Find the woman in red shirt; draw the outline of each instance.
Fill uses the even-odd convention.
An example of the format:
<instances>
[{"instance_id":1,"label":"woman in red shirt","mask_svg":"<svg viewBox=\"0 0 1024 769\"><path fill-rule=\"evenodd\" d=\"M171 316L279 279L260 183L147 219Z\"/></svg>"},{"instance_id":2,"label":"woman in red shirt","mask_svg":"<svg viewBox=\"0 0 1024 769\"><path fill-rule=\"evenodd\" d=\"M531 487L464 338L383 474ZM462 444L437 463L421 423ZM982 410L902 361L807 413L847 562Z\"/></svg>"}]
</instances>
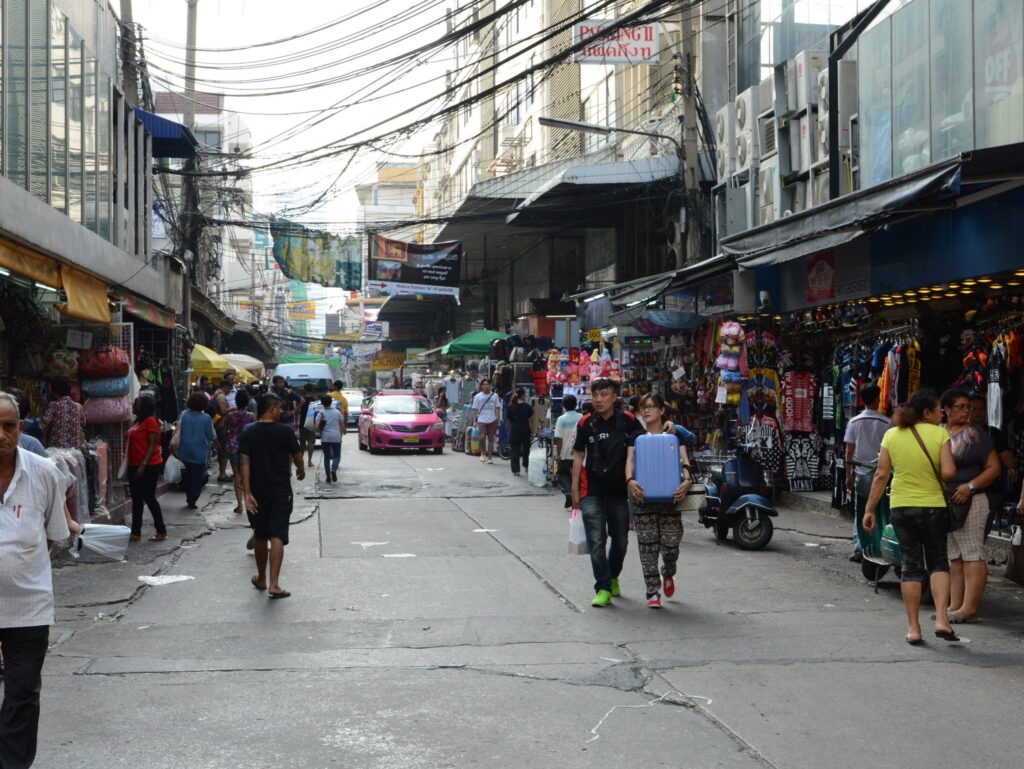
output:
<instances>
[{"instance_id":1,"label":"woman in red shirt","mask_svg":"<svg viewBox=\"0 0 1024 769\"><path fill-rule=\"evenodd\" d=\"M154 398L149 395L143 395L134 400L133 409L136 419L128 429L127 436L128 479L132 502L131 542L141 540L143 505L147 505L153 517L156 533L149 541L158 542L166 539L167 533L160 505L156 498L156 488L163 462L160 443L161 425L155 417L156 405Z\"/></svg>"}]
</instances>

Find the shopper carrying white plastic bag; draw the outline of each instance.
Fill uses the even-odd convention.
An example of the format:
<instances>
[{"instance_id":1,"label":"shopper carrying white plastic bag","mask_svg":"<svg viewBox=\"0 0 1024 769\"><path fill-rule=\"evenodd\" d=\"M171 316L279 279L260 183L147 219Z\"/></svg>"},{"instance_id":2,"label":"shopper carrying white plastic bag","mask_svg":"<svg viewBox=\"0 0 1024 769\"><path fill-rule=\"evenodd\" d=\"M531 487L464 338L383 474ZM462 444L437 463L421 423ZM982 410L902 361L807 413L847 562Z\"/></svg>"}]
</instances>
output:
<instances>
[{"instance_id":1,"label":"shopper carrying white plastic bag","mask_svg":"<svg viewBox=\"0 0 1024 769\"><path fill-rule=\"evenodd\" d=\"M127 551L131 531L129 527L117 525L83 524L79 535L75 537L70 550L72 557L77 559L82 555L92 554L111 561L122 561Z\"/></svg>"},{"instance_id":2,"label":"shopper carrying white plastic bag","mask_svg":"<svg viewBox=\"0 0 1024 769\"><path fill-rule=\"evenodd\" d=\"M569 530L568 553L576 555L585 555L589 553L586 537L586 533L581 510L575 507L571 512L569 522Z\"/></svg>"}]
</instances>

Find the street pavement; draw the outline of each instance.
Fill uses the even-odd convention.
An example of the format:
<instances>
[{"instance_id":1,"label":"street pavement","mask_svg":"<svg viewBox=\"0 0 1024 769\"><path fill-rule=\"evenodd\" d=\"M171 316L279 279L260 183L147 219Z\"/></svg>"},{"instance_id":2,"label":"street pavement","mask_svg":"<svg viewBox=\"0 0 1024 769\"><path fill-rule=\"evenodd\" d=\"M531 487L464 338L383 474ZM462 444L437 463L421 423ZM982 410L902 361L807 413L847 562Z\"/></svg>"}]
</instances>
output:
<instances>
[{"instance_id":1,"label":"street pavement","mask_svg":"<svg viewBox=\"0 0 1024 769\"><path fill-rule=\"evenodd\" d=\"M172 536L164 543L133 543L125 563L76 563L61 555L54 572L58 619L44 673L38 766L96 768L350 767L357 769L440 767L737 767L808 768L1019 766L1013 745L1020 728L1024 631L1024 591L994 568L980 623L957 628L971 642L953 646L928 636L924 647L907 646L898 585L890 574L875 594L849 556L849 522L809 512L783 509L770 548L752 554L716 540L687 513L676 596L660 611L648 610L634 542L622 576L623 596L609 609L593 609L589 558L566 554L567 520L560 495L512 477L507 464L451 454L367 455L349 436L337 485L310 478L297 484L296 507L281 582L293 597L272 601L248 583L255 571L244 519L230 512L235 500L228 485L208 485L196 514L172 491L161 498ZM188 578L150 587L138 579L151 576Z\"/></svg>"}]
</instances>

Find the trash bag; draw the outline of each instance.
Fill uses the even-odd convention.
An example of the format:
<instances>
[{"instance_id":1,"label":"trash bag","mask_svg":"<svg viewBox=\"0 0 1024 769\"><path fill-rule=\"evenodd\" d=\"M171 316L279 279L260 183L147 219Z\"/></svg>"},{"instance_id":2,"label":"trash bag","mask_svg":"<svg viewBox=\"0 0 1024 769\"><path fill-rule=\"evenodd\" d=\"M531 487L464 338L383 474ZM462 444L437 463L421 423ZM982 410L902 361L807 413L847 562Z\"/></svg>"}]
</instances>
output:
<instances>
[{"instance_id":1,"label":"trash bag","mask_svg":"<svg viewBox=\"0 0 1024 769\"><path fill-rule=\"evenodd\" d=\"M70 551L73 558L78 559L83 556L94 556L91 560L101 560L122 561L127 551L131 531L129 527L118 525L90 524L82 524L80 534L74 538Z\"/></svg>"},{"instance_id":2,"label":"trash bag","mask_svg":"<svg viewBox=\"0 0 1024 769\"><path fill-rule=\"evenodd\" d=\"M583 555L590 553L587 546L585 527L580 509L574 508L571 512L569 522L568 554Z\"/></svg>"},{"instance_id":3,"label":"trash bag","mask_svg":"<svg viewBox=\"0 0 1024 769\"><path fill-rule=\"evenodd\" d=\"M172 456L166 459L163 475L165 482L175 487L182 479L183 464L181 460L174 456Z\"/></svg>"}]
</instances>

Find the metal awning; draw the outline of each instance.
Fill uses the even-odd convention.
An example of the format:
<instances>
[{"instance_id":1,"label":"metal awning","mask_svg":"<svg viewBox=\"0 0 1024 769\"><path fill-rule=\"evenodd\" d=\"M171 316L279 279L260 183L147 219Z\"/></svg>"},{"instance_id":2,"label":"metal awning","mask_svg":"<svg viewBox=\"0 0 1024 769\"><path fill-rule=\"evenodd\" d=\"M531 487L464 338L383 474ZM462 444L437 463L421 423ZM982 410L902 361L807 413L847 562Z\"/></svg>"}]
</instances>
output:
<instances>
[{"instance_id":1,"label":"metal awning","mask_svg":"<svg viewBox=\"0 0 1024 769\"><path fill-rule=\"evenodd\" d=\"M781 220L722 239L721 243L723 251L734 256L741 269L777 264L832 248L852 241L878 228L935 212L960 208L1024 185L1024 143L971 151L885 183L849 194Z\"/></svg>"},{"instance_id":2,"label":"metal awning","mask_svg":"<svg viewBox=\"0 0 1024 769\"><path fill-rule=\"evenodd\" d=\"M961 160L954 159L868 189L855 192L772 223L721 239L723 253L736 257L737 264L742 269L778 264L847 243L885 224L930 212L952 208L952 199L959 193L961 178Z\"/></svg>"},{"instance_id":3,"label":"metal awning","mask_svg":"<svg viewBox=\"0 0 1024 769\"><path fill-rule=\"evenodd\" d=\"M152 137L153 158L191 158L195 157L199 145L191 131L184 125L134 106L134 111Z\"/></svg>"},{"instance_id":4,"label":"metal awning","mask_svg":"<svg viewBox=\"0 0 1024 769\"><path fill-rule=\"evenodd\" d=\"M638 188L644 188L657 182L677 179L679 172L679 159L674 156L651 156L623 162L603 163L576 163L551 176L545 183L521 201L506 219L506 224L533 226L563 222L567 219L601 217L607 215L603 210L610 206L618 207L624 201L637 199ZM656 196L663 197L664 193L659 191Z\"/></svg>"}]
</instances>

